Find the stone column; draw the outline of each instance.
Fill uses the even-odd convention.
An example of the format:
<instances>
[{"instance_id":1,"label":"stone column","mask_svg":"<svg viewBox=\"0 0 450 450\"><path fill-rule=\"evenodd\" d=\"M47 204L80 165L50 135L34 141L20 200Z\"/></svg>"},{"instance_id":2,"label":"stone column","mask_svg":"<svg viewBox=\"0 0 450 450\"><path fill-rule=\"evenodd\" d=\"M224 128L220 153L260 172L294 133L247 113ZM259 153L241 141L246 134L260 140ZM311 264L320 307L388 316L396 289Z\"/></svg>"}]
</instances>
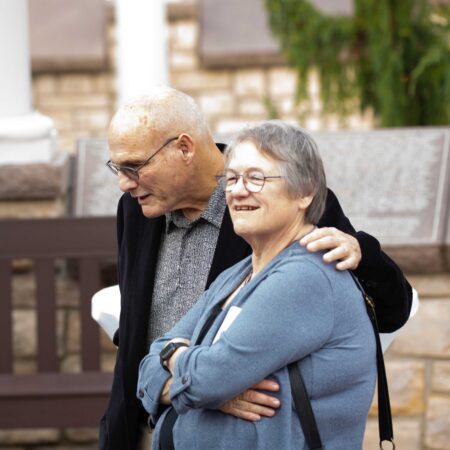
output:
<instances>
[{"instance_id":1,"label":"stone column","mask_svg":"<svg viewBox=\"0 0 450 450\"><path fill-rule=\"evenodd\" d=\"M167 36L166 7L165 0L116 0L116 11L117 61L118 93L118 105L131 98L144 93L153 86L168 83L167 55Z\"/></svg>"},{"instance_id":2,"label":"stone column","mask_svg":"<svg viewBox=\"0 0 450 450\"><path fill-rule=\"evenodd\" d=\"M0 217L17 214L6 212L2 200L52 199L62 193L63 179L63 170L62 157L56 154L56 131L52 119L32 110L31 77L29 45L28 6L27 0L0 0L0 166ZM10 203L7 211L11 211Z\"/></svg>"}]
</instances>

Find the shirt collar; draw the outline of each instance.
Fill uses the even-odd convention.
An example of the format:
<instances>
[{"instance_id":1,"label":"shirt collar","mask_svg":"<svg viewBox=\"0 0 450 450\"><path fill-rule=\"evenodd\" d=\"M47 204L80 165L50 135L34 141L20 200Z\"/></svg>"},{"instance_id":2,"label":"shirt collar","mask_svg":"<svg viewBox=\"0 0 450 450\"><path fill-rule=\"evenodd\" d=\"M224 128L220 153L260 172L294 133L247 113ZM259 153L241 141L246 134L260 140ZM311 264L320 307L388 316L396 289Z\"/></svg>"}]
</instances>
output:
<instances>
[{"instance_id":1,"label":"shirt collar","mask_svg":"<svg viewBox=\"0 0 450 450\"><path fill-rule=\"evenodd\" d=\"M190 228L202 219L220 229L222 222L223 216L226 206L225 193L219 184L218 184L212 194L206 207L198 218L191 220L187 219L180 210L171 211L165 215L166 219L166 233L169 233L174 227L183 228Z\"/></svg>"}]
</instances>

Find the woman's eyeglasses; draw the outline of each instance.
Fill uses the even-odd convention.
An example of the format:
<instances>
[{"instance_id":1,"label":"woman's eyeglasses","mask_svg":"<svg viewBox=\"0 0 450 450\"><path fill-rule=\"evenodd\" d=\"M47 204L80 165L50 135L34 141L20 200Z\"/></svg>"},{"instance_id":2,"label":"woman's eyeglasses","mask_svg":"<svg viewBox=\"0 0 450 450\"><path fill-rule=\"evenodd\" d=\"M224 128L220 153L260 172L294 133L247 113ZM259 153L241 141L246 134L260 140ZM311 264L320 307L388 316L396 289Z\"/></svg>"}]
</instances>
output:
<instances>
[{"instance_id":1,"label":"woman's eyeglasses","mask_svg":"<svg viewBox=\"0 0 450 450\"><path fill-rule=\"evenodd\" d=\"M274 179L285 178L282 176L266 176L262 171L253 169L248 170L241 174L239 174L233 170L227 169L222 173L217 175L216 178L223 186L224 192L231 192L237 184L240 178L242 178L244 186L249 192L256 193L261 192L264 186L267 179Z\"/></svg>"}]
</instances>

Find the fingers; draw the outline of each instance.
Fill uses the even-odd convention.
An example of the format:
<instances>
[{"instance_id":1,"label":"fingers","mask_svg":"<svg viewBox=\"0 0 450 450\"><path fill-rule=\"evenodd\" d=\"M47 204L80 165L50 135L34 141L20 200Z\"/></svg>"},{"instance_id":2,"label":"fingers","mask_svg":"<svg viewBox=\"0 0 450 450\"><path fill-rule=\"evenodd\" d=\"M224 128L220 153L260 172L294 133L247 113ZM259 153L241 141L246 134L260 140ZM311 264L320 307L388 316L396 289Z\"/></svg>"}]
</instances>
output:
<instances>
[{"instance_id":1,"label":"fingers","mask_svg":"<svg viewBox=\"0 0 450 450\"><path fill-rule=\"evenodd\" d=\"M352 236L332 227L324 227L313 231L300 240L300 244L306 247L308 251L313 252L331 250L323 255L323 260L328 263L337 262L336 269L341 270L353 270L357 268L361 259L361 251L358 241Z\"/></svg>"},{"instance_id":2,"label":"fingers","mask_svg":"<svg viewBox=\"0 0 450 450\"><path fill-rule=\"evenodd\" d=\"M256 421L260 420L262 416L271 417L275 415L275 409L279 407L280 403L278 399L269 396L252 390L247 390L242 394L227 402L218 409L221 411L239 418L251 421Z\"/></svg>"},{"instance_id":3,"label":"fingers","mask_svg":"<svg viewBox=\"0 0 450 450\"><path fill-rule=\"evenodd\" d=\"M325 237L329 237L334 235L341 231L333 227L324 227L322 228L317 228L312 231L304 236L300 241L301 246L306 246L311 243Z\"/></svg>"},{"instance_id":4,"label":"fingers","mask_svg":"<svg viewBox=\"0 0 450 450\"><path fill-rule=\"evenodd\" d=\"M248 410L248 408L240 408L236 403L234 399L227 402L218 408L221 412L231 415L238 418L250 421L257 421L261 420L261 415Z\"/></svg>"},{"instance_id":5,"label":"fingers","mask_svg":"<svg viewBox=\"0 0 450 450\"><path fill-rule=\"evenodd\" d=\"M249 389L240 395L239 398L245 402L257 406L272 408L278 408L280 405L280 401L276 398L252 389Z\"/></svg>"},{"instance_id":6,"label":"fingers","mask_svg":"<svg viewBox=\"0 0 450 450\"><path fill-rule=\"evenodd\" d=\"M265 379L258 383L253 386L252 387L253 390L263 390L267 391L276 392L280 389L279 385L275 382L271 380L267 379Z\"/></svg>"},{"instance_id":7,"label":"fingers","mask_svg":"<svg viewBox=\"0 0 450 450\"><path fill-rule=\"evenodd\" d=\"M265 379L255 385L251 388L227 402L218 409L223 412L245 420L254 421L260 420L262 416L271 417L275 414L276 410L280 405L279 399L270 395L260 392L262 390L272 392L277 392L280 388L279 384L269 379Z\"/></svg>"}]
</instances>

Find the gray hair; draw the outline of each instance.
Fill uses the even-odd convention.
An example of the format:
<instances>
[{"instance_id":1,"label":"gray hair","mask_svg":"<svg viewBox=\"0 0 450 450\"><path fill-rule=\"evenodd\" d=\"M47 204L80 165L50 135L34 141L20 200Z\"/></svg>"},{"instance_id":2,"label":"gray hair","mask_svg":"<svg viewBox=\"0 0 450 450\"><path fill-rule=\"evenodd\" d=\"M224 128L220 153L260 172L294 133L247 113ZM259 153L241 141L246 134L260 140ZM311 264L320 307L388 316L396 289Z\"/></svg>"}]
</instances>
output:
<instances>
[{"instance_id":1,"label":"gray hair","mask_svg":"<svg viewBox=\"0 0 450 450\"><path fill-rule=\"evenodd\" d=\"M326 178L322 161L317 149L317 145L310 135L299 127L277 120L265 122L255 126L248 127L241 131L227 149L226 154L226 167L237 145L244 142L251 142L265 155L277 160L289 193L296 197L314 195L313 199L306 212L305 219L308 223L317 224L324 213L327 193Z\"/></svg>"}]
</instances>

